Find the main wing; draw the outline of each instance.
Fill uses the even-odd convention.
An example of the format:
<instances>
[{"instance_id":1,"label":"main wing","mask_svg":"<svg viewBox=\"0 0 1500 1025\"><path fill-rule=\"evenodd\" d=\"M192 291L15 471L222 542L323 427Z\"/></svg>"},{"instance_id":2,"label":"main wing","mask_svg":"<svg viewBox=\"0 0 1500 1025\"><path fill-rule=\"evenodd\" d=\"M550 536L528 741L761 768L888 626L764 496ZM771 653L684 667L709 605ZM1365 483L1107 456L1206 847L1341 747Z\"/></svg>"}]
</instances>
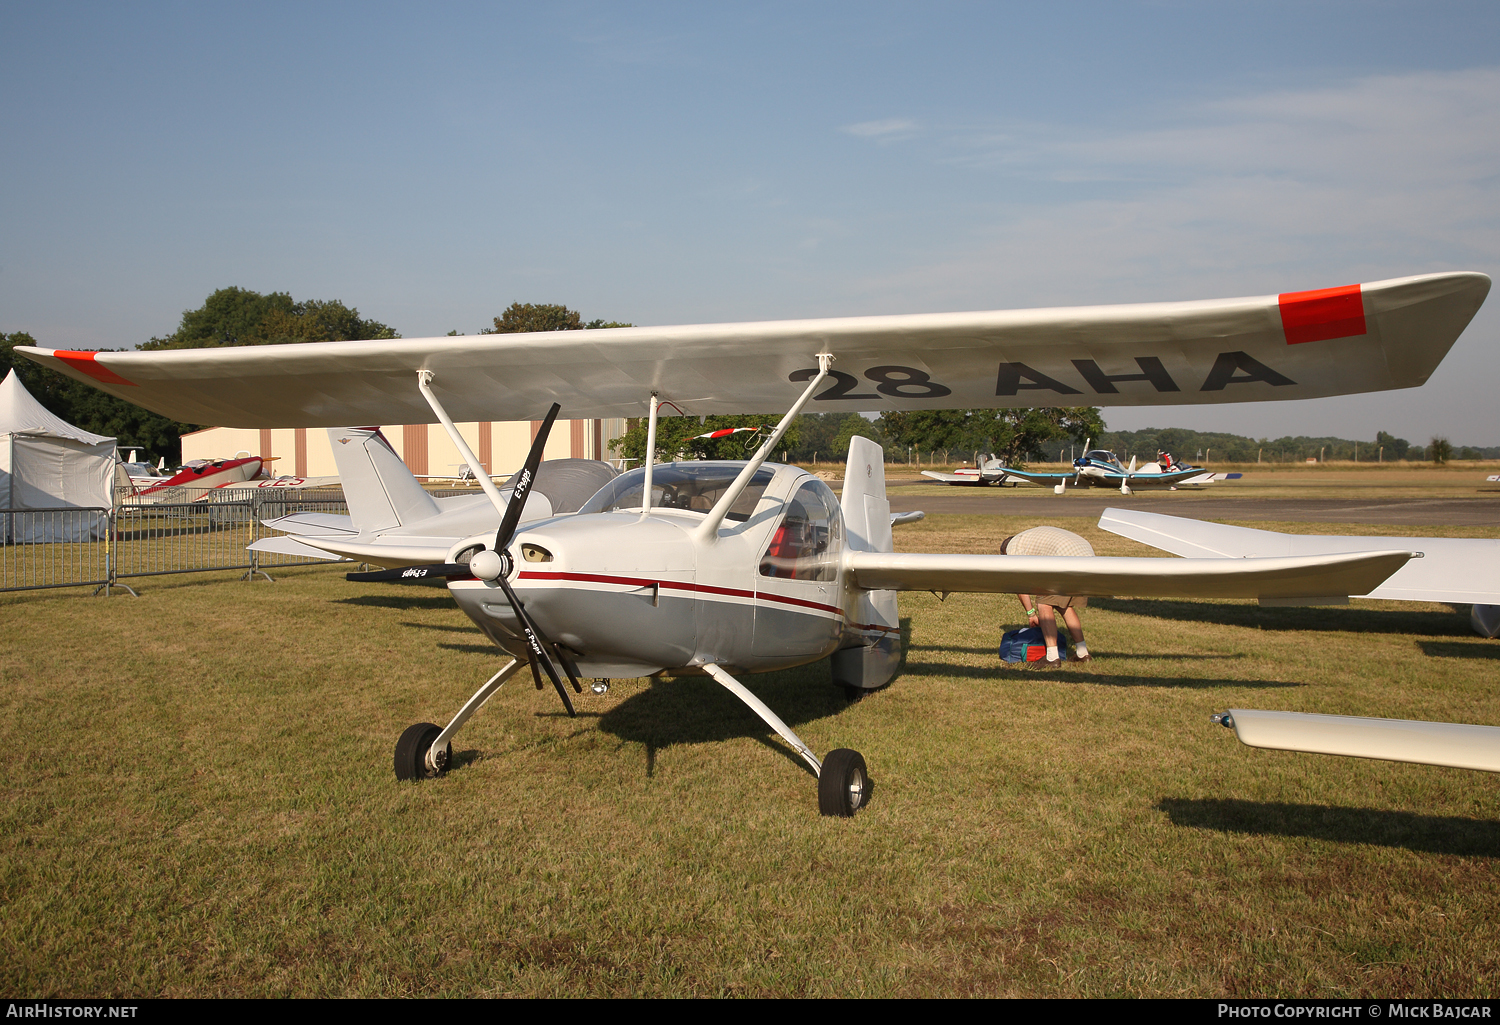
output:
<instances>
[{"instance_id":1,"label":"main wing","mask_svg":"<svg viewBox=\"0 0 1500 1025\"><path fill-rule=\"evenodd\" d=\"M1447 602L1486 605L1500 604L1500 540L1446 538L1295 535L1207 522L1162 514L1107 508L1098 522L1100 528L1188 559L1214 558L1239 561L1268 556L1308 556L1387 549L1403 549L1422 553L1372 590L1347 592L1378 599Z\"/></svg>"},{"instance_id":2,"label":"main wing","mask_svg":"<svg viewBox=\"0 0 1500 1025\"><path fill-rule=\"evenodd\" d=\"M778 412L816 371L816 354L830 351L839 362L810 408L817 412L1037 406L1180 404L1303 398L1411 387L1423 384L1484 302L1491 280L1478 272L1418 276L1334 289L1222 300L1048 309L172 350L76 352L17 346L18 353L178 421L244 428L339 426L358 423L431 423L435 416L414 385L415 373L428 370L448 412L457 421L536 419L556 400L574 418L640 416L652 391L690 414Z\"/></svg>"},{"instance_id":3,"label":"main wing","mask_svg":"<svg viewBox=\"0 0 1500 1025\"><path fill-rule=\"evenodd\" d=\"M1256 598L1270 602L1336 598L1367 593L1402 567L1413 554L1409 551L1385 551L1284 558L1190 559L1019 556L897 553L845 551L844 566L859 587L870 589L923 590L939 592L964 592L1191 598Z\"/></svg>"}]
</instances>

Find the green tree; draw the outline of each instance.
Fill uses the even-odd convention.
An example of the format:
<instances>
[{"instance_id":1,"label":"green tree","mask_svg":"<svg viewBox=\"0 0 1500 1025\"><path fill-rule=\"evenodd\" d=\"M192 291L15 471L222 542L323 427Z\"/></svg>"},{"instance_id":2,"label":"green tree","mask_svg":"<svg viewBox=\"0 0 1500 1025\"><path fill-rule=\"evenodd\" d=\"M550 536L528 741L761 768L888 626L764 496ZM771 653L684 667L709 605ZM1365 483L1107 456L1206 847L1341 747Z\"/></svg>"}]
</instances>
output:
<instances>
[{"instance_id":1,"label":"green tree","mask_svg":"<svg viewBox=\"0 0 1500 1025\"><path fill-rule=\"evenodd\" d=\"M215 290L199 309L184 311L178 330L165 338L154 338L138 347L144 350L397 338L399 334L385 324L361 318L356 309L346 307L340 300L293 300L288 293L276 292L266 295L236 287Z\"/></svg>"},{"instance_id":2,"label":"green tree","mask_svg":"<svg viewBox=\"0 0 1500 1025\"><path fill-rule=\"evenodd\" d=\"M1018 466L1027 458L1046 458L1049 441L1068 439L1081 443L1104 434L1104 423L1097 407L1045 407L1032 408L913 411L895 411L882 414L880 423L886 439L897 447L920 446L923 451L945 450L966 453L986 450L1004 459L1009 465Z\"/></svg>"},{"instance_id":3,"label":"green tree","mask_svg":"<svg viewBox=\"0 0 1500 1025\"><path fill-rule=\"evenodd\" d=\"M1438 465L1445 465L1452 457L1452 445L1446 437L1433 437L1427 450L1432 462Z\"/></svg>"},{"instance_id":4,"label":"green tree","mask_svg":"<svg viewBox=\"0 0 1500 1025\"><path fill-rule=\"evenodd\" d=\"M154 338L136 347L145 350L179 349L239 345L391 338L400 336L385 324L361 318L356 310L337 300L293 300L288 293L263 294L231 286L212 293L198 309L185 311L177 330L165 338ZM173 421L30 361L13 357L15 345L36 345L32 337L20 332L4 336L0 354L6 372L13 364L26 387L50 412L87 431L118 438L120 444L142 447L151 461L163 458L175 463L181 459L180 436L200 426Z\"/></svg>"},{"instance_id":5,"label":"green tree","mask_svg":"<svg viewBox=\"0 0 1500 1025\"><path fill-rule=\"evenodd\" d=\"M1412 444L1405 439L1397 438L1386 432L1382 431L1377 433L1376 440L1376 447L1384 449L1384 457L1392 459L1405 459Z\"/></svg>"},{"instance_id":6,"label":"green tree","mask_svg":"<svg viewBox=\"0 0 1500 1025\"><path fill-rule=\"evenodd\" d=\"M681 459L746 459L770 433L782 417L777 414L757 415L714 415L703 417L658 415L654 460L663 462ZM625 458L644 461L648 428L647 418L634 418L629 421L626 433L610 443L612 449ZM798 423L794 420L772 457L779 458L781 453L794 451L799 444ZM744 432L717 439L704 439L696 436L723 429L744 427L761 428L758 434Z\"/></svg>"},{"instance_id":7,"label":"green tree","mask_svg":"<svg viewBox=\"0 0 1500 1025\"><path fill-rule=\"evenodd\" d=\"M798 443L789 451L792 461L809 462L816 458L820 461L841 461L846 459L849 439L857 434L876 439L880 431L875 424L858 413L836 412L832 413L804 413L797 418Z\"/></svg>"},{"instance_id":8,"label":"green tree","mask_svg":"<svg viewBox=\"0 0 1500 1025\"><path fill-rule=\"evenodd\" d=\"M584 329L584 324L578 312L557 304L535 304L514 302L498 317L493 318L493 327L482 329L481 334L540 332Z\"/></svg>"}]
</instances>

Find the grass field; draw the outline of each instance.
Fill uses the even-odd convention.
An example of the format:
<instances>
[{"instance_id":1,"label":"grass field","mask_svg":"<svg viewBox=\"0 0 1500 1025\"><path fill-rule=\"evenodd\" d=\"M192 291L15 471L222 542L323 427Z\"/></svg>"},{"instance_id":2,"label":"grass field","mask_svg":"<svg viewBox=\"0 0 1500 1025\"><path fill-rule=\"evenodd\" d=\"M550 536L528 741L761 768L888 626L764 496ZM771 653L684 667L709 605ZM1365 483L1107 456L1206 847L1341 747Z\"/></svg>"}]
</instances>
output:
<instances>
[{"instance_id":1,"label":"grass field","mask_svg":"<svg viewBox=\"0 0 1500 1025\"><path fill-rule=\"evenodd\" d=\"M195 576L148 581L140 598L36 594L0 597L4 800L0 816L0 986L13 995L920 995L1496 995L1500 982L1500 780L1483 773L1245 749L1207 717L1229 706L1500 723L1500 644L1469 634L1466 618L1444 607L1355 601L1350 607L1262 609L1252 603L1094 600L1083 617L1097 661L1089 672L1032 673L1000 668L994 647L1020 614L1013 597L903 595L906 669L890 688L848 706L823 665L744 679L819 752L846 745L865 753L877 790L855 820L821 819L810 772L759 720L707 679L621 682L567 719L552 692L508 686L457 737L457 769L441 781L399 786L390 772L393 741L410 722L446 719L497 664L496 655L440 588L354 585L321 568L281 570L274 585ZM896 531L905 550L986 551L1033 519L938 516ZM1049 516L1112 555L1147 552L1084 521Z\"/></svg>"}]
</instances>

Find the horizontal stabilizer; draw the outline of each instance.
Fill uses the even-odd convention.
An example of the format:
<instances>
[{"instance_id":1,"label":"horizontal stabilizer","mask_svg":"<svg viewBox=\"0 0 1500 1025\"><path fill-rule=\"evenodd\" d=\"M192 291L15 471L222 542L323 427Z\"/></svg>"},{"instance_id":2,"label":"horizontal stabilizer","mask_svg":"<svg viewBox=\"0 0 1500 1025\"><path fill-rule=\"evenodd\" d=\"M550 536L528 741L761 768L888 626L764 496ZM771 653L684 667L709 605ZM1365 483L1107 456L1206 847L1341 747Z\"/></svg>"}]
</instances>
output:
<instances>
[{"instance_id":1,"label":"horizontal stabilizer","mask_svg":"<svg viewBox=\"0 0 1500 1025\"><path fill-rule=\"evenodd\" d=\"M1242 743L1255 747L1406 762L1496 772L1500 772L1500 728L1490 726L1255 710L1230 709L1228 722Z\"/></svg>"},{"instance_id":2,"label":"horizontal stabilizer","mask_svg":"<svg viewBox=\"0 0 1500 1025\"><path fill-rule=\"evenodd\" d=\"M302 543L288 536L278 536L259 540L247 546L248 550L260 552L332 561L339 561L340 557Z\"/></svg>"},{"instance_id":3,"label":"horizontal stabilizer","mask_svg":"<svg viewBox=\"0 0 1500 1025\"><path fill-rule=\"evenodd\" d=\"M265 526L281 531L302 535L327 535L354 534L358 532L353 524L352 518L344 515L312 512L298 512L262 521Z\"/></svg>"},{"instance_id":4,"label":"horizontal stabilizer","mask_svg":"<svg viewBox=\"0 0 1500 1025\"><path fill-rule=\"evenodd\" d=\"M1223 559L1186 559L930 554L845 551L845 565L859 587L946 592L1017 593L1088 596L1291 599L1367 593L1406 563L1412 552L1389 551L1287 558Z\"/></svg>"}]
</instances>

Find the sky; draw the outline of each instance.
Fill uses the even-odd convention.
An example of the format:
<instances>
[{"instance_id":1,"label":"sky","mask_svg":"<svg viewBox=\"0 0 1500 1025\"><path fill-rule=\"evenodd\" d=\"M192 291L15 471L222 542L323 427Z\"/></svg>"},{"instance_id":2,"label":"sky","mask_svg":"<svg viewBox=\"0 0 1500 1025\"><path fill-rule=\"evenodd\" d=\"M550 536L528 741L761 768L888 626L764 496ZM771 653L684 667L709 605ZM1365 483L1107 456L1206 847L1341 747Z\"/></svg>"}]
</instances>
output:
<instances>
[{"instance_id":1,"label":"sky","mask_svg":"<svg viewBox=\"0 0 1500 1025\"><path fill-rule=\"evenodd\" d=\"M1500 5L1489 3L1121 3L660 3L450 4L4 3L0 17L0 332L26 331L50 348L124 348L173 331L183 312L225 285L343 302L411 337L479 330L513 301L563 303L592 317L645 325L1193 299L1268 294L1445 270L1500 271ZM1492 298L1423 388L1299 402L1104 409L1111 429L1176 426L1270 437L1299 434L1500 444L1499 298Z\"/></svg>"}]
</instances>

